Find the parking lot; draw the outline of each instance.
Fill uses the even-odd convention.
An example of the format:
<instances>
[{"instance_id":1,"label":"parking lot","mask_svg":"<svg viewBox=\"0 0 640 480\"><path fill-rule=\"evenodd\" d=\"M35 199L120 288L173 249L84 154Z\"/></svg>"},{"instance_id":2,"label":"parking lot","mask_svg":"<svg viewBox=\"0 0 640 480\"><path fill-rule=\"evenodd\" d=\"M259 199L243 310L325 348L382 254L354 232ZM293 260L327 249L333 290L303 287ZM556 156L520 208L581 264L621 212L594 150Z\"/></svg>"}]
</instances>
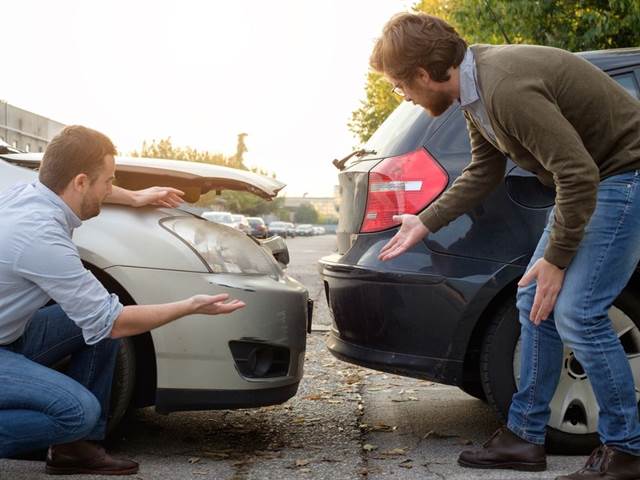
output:
<instances>
[{"instance_id":1,"label":"parking lot","mask_svg":"<svg viewBox=\"0 0 640 480\"><path fill-rule=\"evenodd\" d=\"M131 478L146 479L332 479L544 479L576 469L583 461L583 457L550 457L549 471L540 473L465 470L457 466L456 459L460 450L483 442L498 426L492 411L484 403L465 394L456 388L381 373L352 366L335 359L327 352L325 345L330 319L315 261L333 250L335 235L288 239L291 256L290 274L305 284L316 302L313 333L308 338L305 373L298 395L283 405L251 410L174 413L168 416L159 415L151 408L135 412L108 445L114 454L132 457L141 463L140 473ZM44 464L37 461L0 460L0 479L23 480L51 478L43 474ZM78 476L73 478L95 479L102 477Z\"/></svg>"}]
</instances>

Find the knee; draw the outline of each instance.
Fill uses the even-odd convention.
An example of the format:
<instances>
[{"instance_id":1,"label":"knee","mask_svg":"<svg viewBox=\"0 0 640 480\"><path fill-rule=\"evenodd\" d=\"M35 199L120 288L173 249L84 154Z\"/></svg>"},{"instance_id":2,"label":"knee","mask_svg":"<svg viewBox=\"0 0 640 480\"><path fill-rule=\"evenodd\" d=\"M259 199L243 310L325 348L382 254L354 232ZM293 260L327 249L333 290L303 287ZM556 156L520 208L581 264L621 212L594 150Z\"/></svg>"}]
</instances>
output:
<instances>
[{"instance_id":1,"label":"knee","mask_svg":"<svg viewBox=\"0 0 640 480\"><path fill-rule=\"evenodd\" d=\"M72 392L59 397L52 405L49 413L58 427L60 436L65 440L58 443L64 443L81 439L87 436L95 427L99 420L101 413L101 405L95 396L88 390L83 387Z\"/></svg>"}]
</instances>

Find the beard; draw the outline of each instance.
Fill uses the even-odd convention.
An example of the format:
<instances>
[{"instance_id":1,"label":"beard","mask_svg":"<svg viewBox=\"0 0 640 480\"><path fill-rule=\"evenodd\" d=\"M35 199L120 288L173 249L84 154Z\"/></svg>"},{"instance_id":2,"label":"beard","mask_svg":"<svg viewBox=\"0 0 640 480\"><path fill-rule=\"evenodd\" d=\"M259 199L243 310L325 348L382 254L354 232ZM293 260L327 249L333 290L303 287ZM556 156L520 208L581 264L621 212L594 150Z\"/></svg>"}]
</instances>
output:
<instances>
[{"instance_id":1,"label":"beard","mask_svg":"<svg viewBox=\"0 0 640 480\"><path fill-rule=\"evenodd\" d=\"M85 220L92 218L96 216L100 213L101 203L98 198L89 198L85 197L80 207L80 219L84 221Z\"/></svg>"},{"instance_id":2,"label":"beard","mask_svg":"<svg viewBox=\"0 0 640 480\"><path fill-rule=\"evenodd\" d=\"M450 107L453 102L446 93L439 92L433 94L422 106L426 109L431 116L436 117L441 115Z\"/></svg>"}]
</instances>

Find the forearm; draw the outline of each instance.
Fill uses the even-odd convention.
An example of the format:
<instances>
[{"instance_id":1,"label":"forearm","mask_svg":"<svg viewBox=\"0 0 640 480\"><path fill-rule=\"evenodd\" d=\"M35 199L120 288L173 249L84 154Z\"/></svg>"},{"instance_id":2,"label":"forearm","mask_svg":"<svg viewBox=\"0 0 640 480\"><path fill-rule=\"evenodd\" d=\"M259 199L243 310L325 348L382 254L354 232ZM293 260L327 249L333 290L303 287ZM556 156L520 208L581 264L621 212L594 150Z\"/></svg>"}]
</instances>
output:
<instances>
[{"instance_id":1,"label":"forearm","mask_svg":"<svg viewBox=\"0 0 640 480\"><path fill-rule=\"evenodd\" d=\"M125 306L121 313L117 318L114 323L111 333L111 338L118 338L131 336L146 332L171 322L181 317L194 313L195 309L192 299L187 299L180 301L166 304Z\"/></svg>"},{"instance_id":2,"label":"forearm","mask_svg":"<svg viewBox=\"0 0 640 480\"><path fill-rule=\"evenodd\" d=\"M112 192L104 199L105 203L128 205L134 205L134 192L117 186L112 186Z\"/></svg>"}]
</instances>

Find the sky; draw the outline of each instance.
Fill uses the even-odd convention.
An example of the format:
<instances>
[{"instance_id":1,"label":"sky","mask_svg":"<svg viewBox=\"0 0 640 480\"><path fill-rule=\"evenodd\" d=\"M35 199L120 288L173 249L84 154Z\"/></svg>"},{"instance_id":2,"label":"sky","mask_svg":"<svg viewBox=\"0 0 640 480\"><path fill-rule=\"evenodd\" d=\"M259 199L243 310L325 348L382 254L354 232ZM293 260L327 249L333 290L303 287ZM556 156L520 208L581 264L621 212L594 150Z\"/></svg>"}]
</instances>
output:
<instances>
[{"instance_id":1,"label":"sky","mask_svg":"<svg viewBox=\"0 0 640 480\"><path fill-rule=\"evenodd\" d=\"M363 97L369 54L386 21L395 13L409 9L413 2L402 0L225 0L179 1L113 0L106 2L79 0L22 0L2 3L2 20L4 73L0 80L0 99L66 124L83 124L108 134L122 154L140 148L143 141L170 137L175 145L234 155L238 133L247 132L245 163L273 172L287 185L281 196L332 196L338 173L331 161L349 154L359 142L347 127L352 111L358 108Z\"/></svg>"}]
</instances>

